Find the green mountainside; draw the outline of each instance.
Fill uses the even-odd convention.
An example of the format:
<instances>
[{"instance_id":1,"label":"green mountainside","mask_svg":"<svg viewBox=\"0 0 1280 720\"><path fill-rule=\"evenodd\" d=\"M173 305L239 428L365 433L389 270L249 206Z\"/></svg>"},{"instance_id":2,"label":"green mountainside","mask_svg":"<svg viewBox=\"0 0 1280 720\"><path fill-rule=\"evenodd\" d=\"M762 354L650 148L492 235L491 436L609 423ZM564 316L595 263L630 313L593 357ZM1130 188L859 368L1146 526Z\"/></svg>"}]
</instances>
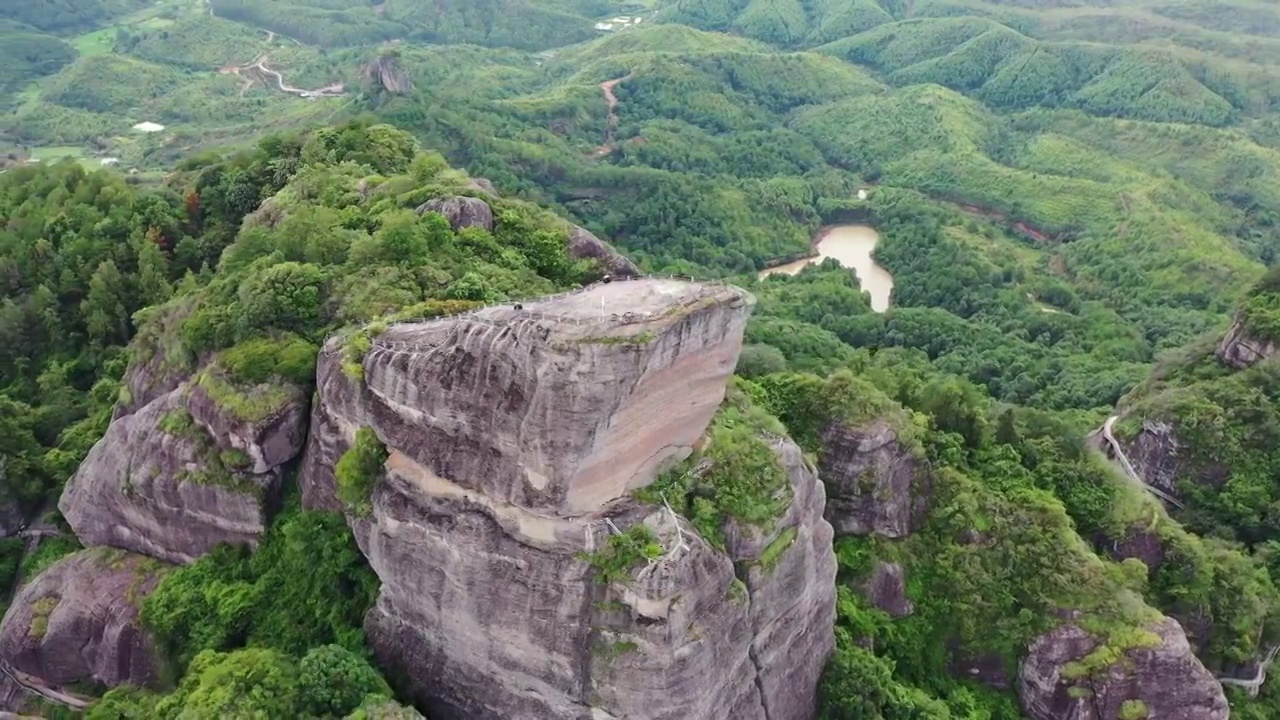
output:
<instances>
[{"instance_id":1,"label":"green mountainside","mask_svg":"<svg viewBox=\"0 0 1280 720\"><path fill-rule=\"evenodd\" d=\"M647 271L729 279L757 297L735 385L757 412L775 417L816 463L832 452L826 432L884 421L931 482L931 509L908 538L868 534L839 538L837 648L821 684L821 718L1013 720L1022 716L1015 679L1031 643L1072 616L1099 644L1072 676L1078 692L1151 646L1150 625L1163 614L1179 621L1200 663L1216 676L1248 677L1280 637L1280 487L1277 361L1270 357L1280 335L1280 172L1280 6L1259 0L509 0L357 3L346 0L60 2L0 6L0 279L0 442L4 498L28 516L45 511L110 421L127 364L145 354L212 358L251 377L290 376L310 388L314 350L331 331L384 318L446 314L477 304L577 287L590 271L562 254L563 216L609 240ZM111 691L89 717L173 717L256 710L270 717L359 715L392 693L368 662L361 621L378 584L343 524L285 498L259 553L216 553L166 576L140 612L175 666L168 692ZM875 258L894 278L891 309L874 313L854 274L830 261L791 277L757 278L763 268L807 255L820 227L865 222L880 232ZM500 232L454 231L408 210L443 193L479 196L470 176L494 182ZM1115 413L1115 434L1144 481L1172 493L1185 507L1164 507L1097 451L1099 427ZM886 562L901 567L913 613L892 618L867 598L868 579ZM46 544L34 559L12 538L0 547L10 587L77 546ZM1268 681L1257 697L1228 686L1233 718L1280 718L1280 688ZM306 705L336 665L357 690L325 707ZM289 598L306 612L289 619L264 609L268 598ZM272 704L254 705L238 676L274 690ZM261 221L264 200L288 218L275 225ZM1132 704L1112 719L1141 720L1148 710ZM325 581L345 591L318 604ZM309 556L327 558L306 584ZM618 15L643 20L598 31ZM158 329L182 315L178 337Z\"/></svg>"}]
</instances>

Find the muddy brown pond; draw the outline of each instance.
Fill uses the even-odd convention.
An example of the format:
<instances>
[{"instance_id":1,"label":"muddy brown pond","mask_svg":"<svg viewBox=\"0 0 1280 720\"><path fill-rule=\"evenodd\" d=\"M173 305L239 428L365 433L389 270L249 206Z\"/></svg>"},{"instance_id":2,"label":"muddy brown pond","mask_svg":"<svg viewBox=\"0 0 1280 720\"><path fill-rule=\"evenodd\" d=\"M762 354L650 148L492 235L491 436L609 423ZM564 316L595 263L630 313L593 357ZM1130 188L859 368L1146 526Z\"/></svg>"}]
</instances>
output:
<instances>
[{"instance_id":1,"label":"muddy brown pond","mask_svg":"<svg viewBox=\"0 0 1280 720\"><path fill-rule=\"evenodd\" d=\"M765 270L758 275L762 278L778 273L794 275L809 265L819 263L828 258L835 259L839 264L856 272L863 290L869 294L871 308L876 312L884 312L888 307L894 280L890 273L874 261L872 254L880 239L876 229L866 225L838 225L825 228L820 232L814 247L818 255Z\"/></svg>"}]
</instances>

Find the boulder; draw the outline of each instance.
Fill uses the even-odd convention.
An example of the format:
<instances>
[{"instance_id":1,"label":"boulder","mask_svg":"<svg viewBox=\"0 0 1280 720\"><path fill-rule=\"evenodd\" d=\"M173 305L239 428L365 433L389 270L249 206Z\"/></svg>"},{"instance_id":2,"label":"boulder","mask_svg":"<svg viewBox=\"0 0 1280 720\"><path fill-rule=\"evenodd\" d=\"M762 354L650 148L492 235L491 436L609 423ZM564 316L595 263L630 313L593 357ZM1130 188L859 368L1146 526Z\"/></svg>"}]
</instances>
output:
<instances>
[{"instance_id":1,"label":"boulder","mask_svg":"<svg viewBox=\"0 0 1280 720\"><path fill-rule=\"evenodd\" d=\"M927 470L920 458L898 440L898 433L887 420L877 420L865 426L853 428L837 422L830 425L822 432L819 474L826 485L828 498L826 516L838 536L876 534L891 538L905 537L918 528L924 520L929 508L930 483Z\"/></svg>"},{"instance_id":2,"label":"boulder","mask_svg":"<svg viewBox=\"0 0 1280 720\"><path fill-rule=\"evenodd\" d=\"M492 231L494 227L494 220L491 208L485 201L477 198L462 196L448 196L430 200L417 208L416 212L420 215L430 212L438 213L446 218L455 231L470 227L478 227L487 231Z\"/></svg>"},{"instance_id":3,"label":"boulder","mask_svg":"<svg viewBox=\"0 0 1280 720\"><path fill-rule=\"evenodd\" d=\"M872 605L896 618L909 616L914 613L914 606L906 595L905 579L902 567L896 563L877 562L864 588L867 599Z\"/></svg>"},{"instance_id":4,"label":"boulder","mask_svg":"<svg viewBox=\"0 0 1280 720\"><path fill-rule=\"evenodd\" d=\"M221 445L193 416L187 403L192 387L186 383L129 414L115 419L67 484L59 502L59 509L83 544L118 547L176 563L189 563L222 543L255 545L265 529L268 506L282 478L278 466L265 473L250 472L262 459L283 457L276 442L251 445L262 451L256 460L235 445ZM281 436L301 439L300 423L305 413L301 407L286 413L298 426L265 435L248 434L241 440ZM217 421L210 415L204 417L209 426L235 429L233 421Z\"/></svg>"},{"instance_id":5,"label":"boulder","mask_svg":"<svg viewBox=\"0 0 1280 720\"><path fill-rule=\"evenodd\" d=\"M93 548L72 554L46 569L18 592L0 624L0 659L10 671L28 676L56 690L83 683L112 687L126 684L138 687L157 689L164 685L160 659L151 635L142 627L138 617L140 603L157 586L164 567L154 560L108 548Z\"/></svg>"},{"instance_id":6,"label":"boulder","mask_svg":"<svg viewBox=\"0 0 1280 720\"><path fill-rule=\"evenodd\" d=\"M723 551L710 546L682 517L629 496L698 443L724 395L752 298L733 287L641 279L596 286L583 292L524 306L489 308L467 316L389 327L363 357L363 378L341 370L340 340L326 346L319 364L319 392L301 478L307 507L338 507L334 467L360 427L372 428L389 452L366 509L346 508L358 543L382 582L378 600L366 618L366 631L379 665L434 720L623 720L810 720L817 681L833 642L835 564L821 485L797 446L782 437L768 440L791 482L792 503L772 528L730 528ZM591 561L611 548L612 526L627 531L642 524L662 548L661 558L606 581Z\"/></svg>"},{"instance_id":7,"label":"boulder","mask_svg":"<svg viewBox=\"0 0 1280 720\"><path fill-rule=\"evenodd\" d=\"M1229 711L1222 687L1193 654L1181 627L1174 619L1164 618L1149 625L1152 643L1126 651L1121 660L1087 677L1073 679L1070 664L1079 661L1100 645L1095 638L1077 625L1068 623L1038 638L1032 646L1020 670L1018 688L1023 707L1031 720L1111 720L1134 713L1145 709L1143 717L1164 720L1228 720Z\"/></svg>"},{"instance_id":8,"label":"boulder","mask_svg":"<svg viewBox=\"0 0 1280 720\"><path fill-rule=\"evenodd\" d=\"M1276 356L1280 351L1275 341L1250 335L1242 318L1237 317L1220 343L1216 352L1218 358L1226 365L1238 370L1243 370L1263 360Z\"/></svg>"},{"instance_id":9,"label":"boulder","mask_svg":"<svg viewBox=\"0 0 1280 720\"><path fill-rule=\"evenodd\" d=\"M585 229L576 225L571 227L566 250L571 257L577 259L590 259L596 261L602 272L615 277L636 277L641 275L639 268L631 261L607 243Z\"/></svg>"},{"instance_id":10,"label":"boulder","mask_svg":"<svg viewBox=\"0 0 1280 720\"><path fill-rule=\"evenodd\" d=\"M473 177L468 180L467 187L470 189L481 192L493 197L498 197L499 195L495 187L491 181L486 178L480 177Z\"/></svg>"}]
</instances>

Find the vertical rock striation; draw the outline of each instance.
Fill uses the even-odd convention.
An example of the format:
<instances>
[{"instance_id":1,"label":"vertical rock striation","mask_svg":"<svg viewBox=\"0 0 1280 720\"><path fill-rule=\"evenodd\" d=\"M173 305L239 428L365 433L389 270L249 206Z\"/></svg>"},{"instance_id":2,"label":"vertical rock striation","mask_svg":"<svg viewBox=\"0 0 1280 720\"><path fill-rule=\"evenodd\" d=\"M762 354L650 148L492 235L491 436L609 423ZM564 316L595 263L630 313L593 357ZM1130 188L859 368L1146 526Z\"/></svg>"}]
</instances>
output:
<instances>
[{"instance_id":1,"label":"vertical rock striation","mask_svg":"<svg viewBox=\"0 0 1280 720\"><path fill-rule=\"evenodd\" d=\"M631 499L630 492L651 482L659 469L691 452L717 410L737 357L752 298L735 288L656 280L611 283L517 309L504 306L430 323L394 326L376 338L362 361L362 378L342 369L340 342L325 347L318 368L319 391L301 478L307 507L338 507L334 467L361 427L371 427L390 451L365 513L348 512L358 542L383 585L365 626L379 661L433 718L491 720L602 720L643 717L655 720L807 720L813 715L815 684L832 643L834 562L821 485L792 442L778 438L773 445L792 485L792 505L770 530L731 528L724 551L711 547L675 513ZM662 558L605 583L588 559L609 549L614 530L644 524L664 549Z\"/></svg>"},{"instance_id":2,"label":"vertical rock striation","mask_svg":"<svg viewBox=\"0 0 1280 720\"><path fill-rule=\"evenodd\" d=\"M1280 349L1273 340L1251 336L1243 319L1238 315L1217 348L1216 354L1223 363L1232 368L1242 370L1280 353Z\"/></svg>"}]
</instances>

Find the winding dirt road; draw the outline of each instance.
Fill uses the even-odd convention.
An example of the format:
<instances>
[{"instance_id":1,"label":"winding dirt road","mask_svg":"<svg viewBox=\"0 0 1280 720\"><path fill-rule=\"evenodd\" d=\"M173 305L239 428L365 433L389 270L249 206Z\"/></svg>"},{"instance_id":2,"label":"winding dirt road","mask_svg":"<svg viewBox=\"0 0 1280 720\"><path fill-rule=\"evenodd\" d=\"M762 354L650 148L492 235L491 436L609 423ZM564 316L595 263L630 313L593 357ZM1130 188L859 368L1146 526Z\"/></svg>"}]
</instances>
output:
<instances>
[{"instance_id":1,"label":"winding dirt road","mask_svg":"<svg viewBox=\"0 0 1280 720\"><path fill-rule=\"evenodd\" d=\"M608 111L607 125L604 137L604 143L592 153L592 157L599 157L609 154L614 149L615 133L619 120L617 113L618 101L614 91L615 86L633 77L633 72L623 77L603 82L599 85L604 96Z\"/></svg>"}]
</instances>

